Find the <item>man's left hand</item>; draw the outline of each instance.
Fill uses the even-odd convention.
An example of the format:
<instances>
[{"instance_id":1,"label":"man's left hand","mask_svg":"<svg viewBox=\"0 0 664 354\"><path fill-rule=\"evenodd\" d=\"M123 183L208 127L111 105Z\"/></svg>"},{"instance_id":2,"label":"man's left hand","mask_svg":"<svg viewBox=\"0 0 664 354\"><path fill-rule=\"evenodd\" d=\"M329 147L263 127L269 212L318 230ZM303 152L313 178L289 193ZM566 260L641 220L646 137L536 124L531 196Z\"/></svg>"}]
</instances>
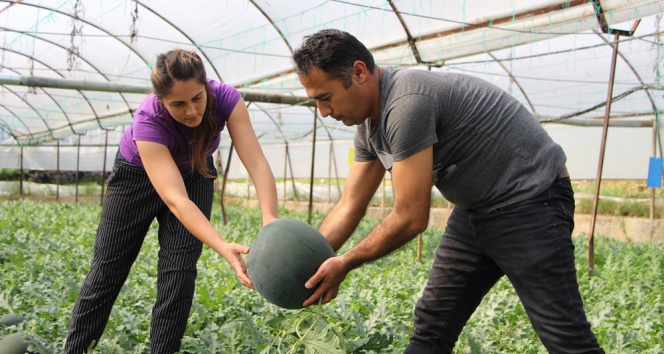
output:
<instances>
[{"instance_id":1,"label":"man's left hand","mask_svg":"<svg viewBox=\"0 0 664 354\"><path fill-rule=\"evenodd\" d=\"M318 288L315 291L303 304L304 307L317 303L322 298L322 304L328 303L332 300L337 297L340 284L342 283L350 269L349 269L341 256L339 256L330 258L323 262L316 273L306 282L305 286L308 290L319 284Z\"/></svg>"}]
</instances>

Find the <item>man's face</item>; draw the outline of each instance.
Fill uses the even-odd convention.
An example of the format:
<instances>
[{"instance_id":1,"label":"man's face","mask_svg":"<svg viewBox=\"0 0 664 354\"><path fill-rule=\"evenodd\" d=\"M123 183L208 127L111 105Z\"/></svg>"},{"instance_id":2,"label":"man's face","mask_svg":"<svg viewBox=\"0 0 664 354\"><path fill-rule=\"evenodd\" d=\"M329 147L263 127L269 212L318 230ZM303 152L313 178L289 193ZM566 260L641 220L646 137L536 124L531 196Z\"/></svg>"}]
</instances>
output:
<instances>
[{"instance_id":1,"label":"man's face","mask_svg":"<svg viewBox=\"0 0 664 354\"><path fill-rule=\"evenodd\" d=\"M305 90L308 97L315 99L318 108L322 117L329 116L341 122L347 126L358 125L362 123L368 118L370 110L370 102L366 97L364 90L353 77L353 82L350 87L346 88L340 80L334 79L330 79L326 73L317 68L313 68L308 75L299 75L299 79Z\"/></svg>"}]
</instances>

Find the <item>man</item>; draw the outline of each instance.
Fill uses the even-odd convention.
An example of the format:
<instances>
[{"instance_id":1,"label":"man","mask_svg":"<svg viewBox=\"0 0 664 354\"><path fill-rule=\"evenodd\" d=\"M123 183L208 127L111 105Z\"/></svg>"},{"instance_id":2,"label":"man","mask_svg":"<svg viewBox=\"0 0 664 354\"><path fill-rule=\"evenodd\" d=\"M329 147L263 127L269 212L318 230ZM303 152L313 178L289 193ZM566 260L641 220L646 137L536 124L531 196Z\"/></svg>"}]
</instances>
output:
<instances>
[{"instance_id":1,"label":"man","mask_svg":"<svg viewBox=\"0 0 664 354\"><path fill-rule=\"evenodd\" d=\"M295 51L293 58L299 78L309 97L315 99L322 116L330 116L348 126L357 125L354 158L341 199L318 228L336 251L346 242L361 220L386 171L391 171L395 198L393 210L365 238L346 253L327 260L307 283L306 287L320 286L303 305L311 305L321 298L325 304L337 296L340 284L351 270L388 254L406 243L428 227L431 185L435 185L455 206L436 254L428 282L415 308L414 330L405 353L450 353L463 327L484 296L504 274L511 281L540 339L550 353L603 353L587 321L577 283L572 239L574 196L565 165L566 155L524 107L504 91L480 79L465 75L378 67L366 47L350 34L336 30L324 30L305 38L302 47Z\"/></svg>"}]
</instances>

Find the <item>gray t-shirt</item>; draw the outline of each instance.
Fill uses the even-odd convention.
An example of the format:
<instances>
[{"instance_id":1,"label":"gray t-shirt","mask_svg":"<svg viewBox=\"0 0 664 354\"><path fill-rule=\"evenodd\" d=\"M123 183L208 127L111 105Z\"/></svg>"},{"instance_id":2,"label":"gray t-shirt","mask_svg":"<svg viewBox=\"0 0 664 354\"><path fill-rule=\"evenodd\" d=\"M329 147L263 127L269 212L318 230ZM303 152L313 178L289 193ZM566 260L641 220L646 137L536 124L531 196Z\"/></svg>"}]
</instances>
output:
<instances>
[{"instance_id":1,"label":"gray t-shirt","mask_svg":"<svg viewBox=\"0 0 664 354\"><path fill-rule=\"evenodd\" d=\"M367 120L358 127L355 138L355 161L369 161L379 158L386 169L391 172L393 162L402 160L433 144L433 183L447 200L463 208L485 212L536 196L548 187L565 164L566 157L562 149L520 103L505 91L481 79L469 75L388 68L382 68L380 83L380 116L377 121Z\"/></svg>"}]
</instances>

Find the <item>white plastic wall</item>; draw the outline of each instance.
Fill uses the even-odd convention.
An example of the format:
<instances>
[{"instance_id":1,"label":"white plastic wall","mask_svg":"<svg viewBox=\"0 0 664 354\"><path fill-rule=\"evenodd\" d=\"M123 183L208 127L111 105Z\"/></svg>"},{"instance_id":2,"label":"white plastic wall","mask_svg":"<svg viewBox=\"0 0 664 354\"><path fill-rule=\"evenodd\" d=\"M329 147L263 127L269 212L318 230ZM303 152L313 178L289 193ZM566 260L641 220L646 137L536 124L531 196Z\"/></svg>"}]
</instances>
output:
<instances>
[{"instance_id":1,"label":"white plastic wall","mask_svg":"<svg viewBox=\"0 0 664 354\"><path fill-rule=\"evenodd\" d=\"M613 127L609 128L602 178L607 179L647 179L649 157L652 156L653 130L649 128L634 128ZM544 124L545 129L566 151L568 159L568 169L574 179L595 179L598 164L602 131L602 127L581 127L553 124ZM330 167L330 141L321 141L316 144L314 174L315 178L346 177L349 167L349 155L353 140L339 140L332 143L333 162ZM58 149L54 146L27 146L23 148L23 170L57 170ZM311 172L312 143L308 142L289 143L289 151L293 171L287 166L287 177L308 178ZM104 146L80 146L79 171L102 171L104 167ZM284 178L285 144L266 144L262 147L276 178ZM0 146L0 169L19 169L21 165L21 148L17 146ZM60 145L59 170L76 170L77 160L77 147ZM247 174L235 152L231 161L229 179L246 178ZM117 147L117 141L109 141L106 158L106 172L111 170ZM215 159L221 158L222 171L226 167L228 156L228 144L222 144L218 154L214 155Z\"/></svg>"}]
</instances>

